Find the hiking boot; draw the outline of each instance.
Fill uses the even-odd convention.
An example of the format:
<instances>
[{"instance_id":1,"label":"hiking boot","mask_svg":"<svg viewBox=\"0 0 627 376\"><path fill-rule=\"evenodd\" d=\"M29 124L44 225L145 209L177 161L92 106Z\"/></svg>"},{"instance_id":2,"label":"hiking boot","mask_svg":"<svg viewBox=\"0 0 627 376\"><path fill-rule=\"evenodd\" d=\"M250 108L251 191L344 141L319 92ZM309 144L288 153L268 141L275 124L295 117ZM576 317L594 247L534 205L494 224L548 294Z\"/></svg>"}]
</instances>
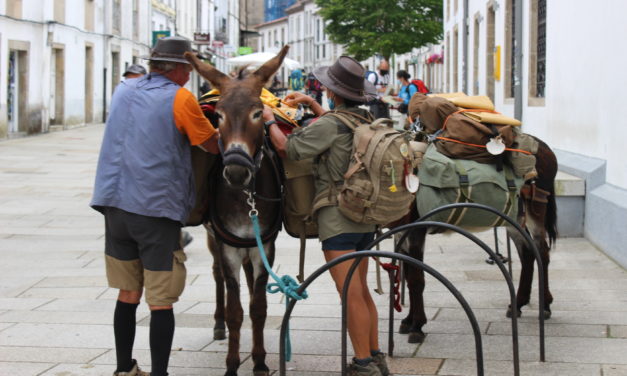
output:
<instances>
[{"instance_id":1,"label":"hiking boot","mask_svg":"<svg viewBox=\"0 0 627 376\"><path fill-rule=\"evenodd\" d=\"M150 376L149 372L142 371L137 364L137 360L133 359L133 366L131 370L127 372L117 372L117 371L113 373L113 376Z\"/></svg>"},{"instance_id":2,"label":"hiking boot","mask_svg":"<svg viewBox=\"0 0 627 376\"><path fill-rule=\"evenodd\" d=\"M365 366L361 366L353 361L352 363L348 365L348 376L382 376L381 372L377 366L374 361L371 362Z\"/></svg>"},{"instance_id":3,"label":"hiking boot","mask_svg":"<svg viewBox=\"0 0 627 376\"><path fill-rule=\"evenodd\" d=\"M386 355L382 352L378 352L375 356L371 357L373 358L373 363L378 367L380 371L383 376L388 376L390 373L387 364L386 359Z\"/></svg>"}]
</instances>

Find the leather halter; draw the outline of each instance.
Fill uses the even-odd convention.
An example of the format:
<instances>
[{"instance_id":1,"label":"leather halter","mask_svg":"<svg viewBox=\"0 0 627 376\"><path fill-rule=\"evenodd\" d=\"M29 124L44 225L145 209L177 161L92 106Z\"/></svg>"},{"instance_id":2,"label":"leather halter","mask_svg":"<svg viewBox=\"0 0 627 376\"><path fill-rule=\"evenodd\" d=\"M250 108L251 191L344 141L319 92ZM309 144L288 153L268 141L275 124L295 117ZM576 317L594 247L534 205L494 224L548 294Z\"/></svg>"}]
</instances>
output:
<instances>
[{"instance_id":1,"label":"leather halter","mask_svg":"<svg viewBox=\"0 0 627 376\"><path fill-rule=\"evenodd\" d=\"M244 152L248 158L248 162L254 161L255 168L251 186L254 190L257 175L261 167L264 154L267 160L272 166L273 176L264 177L264 179L270 179L274 178L279 189L279 197L275 198L265 198L260 196L253 192L254 196L262 200L275 201L279 204L278 214L269 228L265 233L261 234L262 241L266 243L273 240L281 229L284 201L284 196L282 189L281 173L276 154L267 146L264 144L259 150L254 159ZM217 214L216 201L218 199L216 193L216 181L210 186L209 214L210 212L209 220L215 232L217 238L224 243L230 246L240 248L251 248L257 246L255 238L243 238L230 232L225 226L221 225L221 221ZM216 172L222 170L228 155L225 155L221 161L215 166ZM239 151L234 151L234 154L229 158L240 161L245 160ZM215 174L214 179L225 179L220 175Z\"/></svg>"}]
</instances>

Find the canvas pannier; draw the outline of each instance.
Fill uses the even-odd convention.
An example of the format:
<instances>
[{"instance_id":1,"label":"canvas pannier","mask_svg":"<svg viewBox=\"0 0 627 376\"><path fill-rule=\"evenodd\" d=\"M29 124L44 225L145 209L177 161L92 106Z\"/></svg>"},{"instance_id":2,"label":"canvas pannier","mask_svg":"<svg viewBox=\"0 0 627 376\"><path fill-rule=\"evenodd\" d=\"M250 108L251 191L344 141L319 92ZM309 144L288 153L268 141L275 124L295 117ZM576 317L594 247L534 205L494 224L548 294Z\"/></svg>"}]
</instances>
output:
<instances>
[{"instance_id":1,"label":"canvas pannier","mask_svg":"<svg viewBox=\"0 0 627 376\"><path fill-rule=\"evenodd\" d=\"M312 169L313 159L307 159L299 161L292 161L287 159L283 159L285 198L284 215L283 222L285 230L290 236L298 238L314 238L318 236L317 222L313 220L311 215L315 193L315 187Z\"/></svg>"},{"instance_id":2,"label":"canvas pannier","mask_svg":"<svg viewBox=\"0 0 627 376\"><path fill-rule=\"evenodd\" d=\"M503 171L497 171L495 165L476 162L469 160L452 159L438 152L435 146L431 143L424 156L419 172L420 185L416 197L418 212L423 215L434 209L448 204L465 202L478 203L490 206L515 219L517 215L519 193L523 180L519 178L515 178L510 166L504 166ZM466 208L445 211L432 216L428 220L443 222L466 227L489 227L502 225L503 219L487 211Z\"/></svg>"},{"instance_id":3,"label":"canvas pannier","mask_svg":"<svg viewBox=\"0 0 627 376\"><path fill-rule=\"evenodd\" d=\"M397 220L407 214L414 199L414 194L408 191L405 185L405 175L412 172L415 166L414 154L403 134L392 128L393 120L382 118L368 124L369 120L348 112L335 112L331 114L339 119L354 132L352 155L348 170L344 176L344 182L337 197L339 210L345 216L355 222L362 223L385 225Z\"/></svg>"}]
</instances>

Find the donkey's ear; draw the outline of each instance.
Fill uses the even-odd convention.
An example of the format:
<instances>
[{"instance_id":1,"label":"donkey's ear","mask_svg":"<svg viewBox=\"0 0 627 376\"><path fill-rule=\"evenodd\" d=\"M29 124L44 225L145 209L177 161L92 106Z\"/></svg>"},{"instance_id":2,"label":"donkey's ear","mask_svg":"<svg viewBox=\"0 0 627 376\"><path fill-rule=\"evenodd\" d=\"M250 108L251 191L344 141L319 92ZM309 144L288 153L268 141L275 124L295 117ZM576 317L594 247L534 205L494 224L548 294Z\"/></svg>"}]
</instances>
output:
<instances>
[{"instance_id":1,"label":"donkey's ear","mask_svg":"<svg viewBox=\"0 0 627 376\"><path fill-rule=\"evenodd\" d=\"M207 80L216 88L221 91L225 84L230 81L230 77L221 72L216 69L211 65L203 62L197 57L195 53L185 52L184 56L190 63L193 67L201 76Z\"/></svg>"},{"instance_id":2,"label":"donkey's ear","mask_svg":"<svg viewBox=\"0 0 627 376\"><path fill-rule=\"evenodd\" d=\"M265 63L253 73L253 76L256 77L259 82L260 86L264 85L280 67L289 49L289 45L284 45L280 52L276 56Z\"/></svg>"}]
</instances>

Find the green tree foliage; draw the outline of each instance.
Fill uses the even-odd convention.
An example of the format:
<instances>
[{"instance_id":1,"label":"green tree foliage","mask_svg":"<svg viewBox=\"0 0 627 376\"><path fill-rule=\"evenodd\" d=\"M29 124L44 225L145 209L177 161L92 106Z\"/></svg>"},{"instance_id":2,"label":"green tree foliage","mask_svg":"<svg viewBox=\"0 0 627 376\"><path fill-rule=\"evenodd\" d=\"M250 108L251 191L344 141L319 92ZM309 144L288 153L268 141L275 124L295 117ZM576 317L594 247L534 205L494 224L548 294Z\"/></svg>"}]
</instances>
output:
<instances>
[{"instance_id":1,"label":"green tree foliage","mask_svg":"<svg viewBox=\"0 0 627 376\"><path fill-rule=\"evenodd\" d=\"M376 54L389 58L393 53L400 54L405 53L429 43L437 43L442 38L442 0L315 0L320 9L320 14L327 23L326 31L332 41L345 47L348 53L360 61Z\"/></svg>"}]
</instances>

